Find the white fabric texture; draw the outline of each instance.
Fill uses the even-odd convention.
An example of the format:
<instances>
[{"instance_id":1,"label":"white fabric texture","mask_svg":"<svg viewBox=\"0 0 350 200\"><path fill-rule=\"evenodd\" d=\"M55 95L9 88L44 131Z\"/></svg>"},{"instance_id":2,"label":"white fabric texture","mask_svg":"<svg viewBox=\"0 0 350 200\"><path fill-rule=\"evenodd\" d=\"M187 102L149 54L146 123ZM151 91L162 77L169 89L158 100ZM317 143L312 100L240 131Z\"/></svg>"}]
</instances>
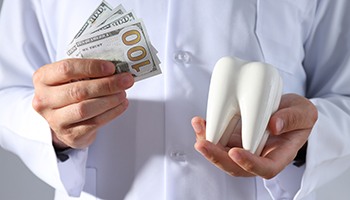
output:
<instances>
[{"instance_id":1,"label":"white fabric texture","mask_svg":"<svg viewBox=\"0 0 350 200\"><path fill-rule=\"evenodd\" d=\"M332 180L350 167L350 124L350 69L349 64L350 2L346 0L285 0L281 1L265 0L236 0L212 1L190 0L149 1L133 0L107 0L111 5L116 6L122 3L127 10L133 10L137 16L143 19L150 39L157 50L161 61L162 75L138 82L128 92L130 106L124 114L100 129L96 141L88 149L70 151L68 160L62 163L57 160L52 144L50 128L44 119L34 111L31 105L34 91L32 80L33 73L43 65L67 58L66 48L75 34L101 1L65 0L5 0L0 18L0 145L18 155L35 174L56 189L56 199L162 199L173 200L216 199L279 199L312 200L315 189ZM290 165L277 176L269 181L258 178L237 178L229 176L206 161L193 147L195 139L190 120L194 115L205 116L207 96L211 72L216 61L223 56L235 56L246 60L263 61L271 64L279 70L284 82L284 93L295 93L311 99L318 109L319 118L310 136L308 143L306 166L300 168ZM190 59L178 59L180 54Z\"/></svg>"}]
</instances>

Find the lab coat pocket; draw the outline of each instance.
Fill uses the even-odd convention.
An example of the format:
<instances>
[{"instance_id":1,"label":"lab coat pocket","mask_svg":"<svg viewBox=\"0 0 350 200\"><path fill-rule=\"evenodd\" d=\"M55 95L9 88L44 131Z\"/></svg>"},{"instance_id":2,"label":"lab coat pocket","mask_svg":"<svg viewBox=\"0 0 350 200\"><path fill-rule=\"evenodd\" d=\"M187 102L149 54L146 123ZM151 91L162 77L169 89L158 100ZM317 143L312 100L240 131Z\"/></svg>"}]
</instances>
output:
<instances>
[{"instance_id":1,"label":"lab coat pocket","mask_svg":"<svg viewBox=\"0 0 350 200\"><path fill-rule=\"evenodd\" d=\"M314 1L296 0L258 0L257 7L257 19L256 30L255 30L265 61L266 62L275 66L281 71L288 73L290 75L296 74L298 67L302 64L304 57L304 43L307 37L312 22L312 18L314 14Z\"/></svg>"}]
</instances>

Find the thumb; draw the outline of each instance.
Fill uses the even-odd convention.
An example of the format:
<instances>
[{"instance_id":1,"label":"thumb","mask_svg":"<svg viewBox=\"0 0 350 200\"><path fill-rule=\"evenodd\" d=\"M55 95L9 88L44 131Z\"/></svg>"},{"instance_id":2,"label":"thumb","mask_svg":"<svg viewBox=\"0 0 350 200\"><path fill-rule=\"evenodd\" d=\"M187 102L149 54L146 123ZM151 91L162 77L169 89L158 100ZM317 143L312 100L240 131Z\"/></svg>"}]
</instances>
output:
<instances>
[{"instance_id":1,"label":"thumb","mask_svg":"<svg viewBox=\"0 0 350 200\"><path fill-rule=\"evenodd\" d=\"M314 125L317 119L317 110L315 106L307 99L302 97L298 97L297 96L298 100L294 99L294 101L289 100L290 104L283 107L272 115L270 119L269 125L269 129L273 135L278 135L287 132L306 129L311 129Z\"/></svg>"},{"instance_id":2,"label":"thumb","mask_svg":"<svg viewBox=\"0 0 350 200\"><path fill-rule=\"evenodd\" d=\"M197 116L193 118L192 117L191 123L193 128L196 135L196 140L201 139L205 140L205 133L206 135L205 128L205 120L202 118Z\"/></svg>"}]
</instances>

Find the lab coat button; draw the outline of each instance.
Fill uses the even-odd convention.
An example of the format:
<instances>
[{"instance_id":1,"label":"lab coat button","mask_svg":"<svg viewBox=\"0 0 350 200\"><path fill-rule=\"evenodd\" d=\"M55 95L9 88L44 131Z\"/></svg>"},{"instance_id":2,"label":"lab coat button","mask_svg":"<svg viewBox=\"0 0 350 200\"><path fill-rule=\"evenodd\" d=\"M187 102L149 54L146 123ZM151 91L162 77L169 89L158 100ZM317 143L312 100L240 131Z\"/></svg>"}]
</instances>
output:
<instances>
[{"instance_id":1,"label":"lab coat button","mask_svg":"<svg viewBox=\"0 0 350 200\"><path fill-rule=\"evenodd\" d=\"M183 64L187 64L191 62L191 57L192 57L190 53L186 51L180 51L176 52L174 56L174 60L178 63Z\"/></svg>"},{"instance_id":2,"label":"lab coat button","mask_svg":"<svg viewBox=\"0 0 350 200\"><path fill-rule=\"evenodd\" d=\"M174 151L170 153L170 157L174 160L180 162L186 162L186 154L184 152L178 151Z\"/></svg>"}]
</instances>

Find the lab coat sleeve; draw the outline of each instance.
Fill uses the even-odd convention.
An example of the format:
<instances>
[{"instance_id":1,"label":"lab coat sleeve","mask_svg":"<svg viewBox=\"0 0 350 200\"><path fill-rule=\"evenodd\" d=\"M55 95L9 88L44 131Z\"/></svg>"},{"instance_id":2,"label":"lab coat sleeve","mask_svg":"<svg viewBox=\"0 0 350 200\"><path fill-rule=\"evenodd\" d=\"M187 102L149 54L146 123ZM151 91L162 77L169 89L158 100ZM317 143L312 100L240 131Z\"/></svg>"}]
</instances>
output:
<instances>
[{"instance_id":1,"label":"lab coat sleeve","mask_svg":"<svg viewBox=\"0 0 350 200\"><path fill-rule=\"evenodd\" d=\"M4 148L18 155L25 164L33 173L53 187L67 193L72 196L78 196L82 190L84 183L87 150L74 150L69 153L70 159L62 163L57 160L52 144L50 128L45 119L40 116L32 107L32 102L34 91L32 80L32 74L41 66L52 61L53 53L49 54L50 43L49 37L45 30L45 26L44 21L40 15L40 1L26 1L20 0L6 1L3 2L3 8L0 14L0 113L0 145Z\"/></svg>"},{"instance_id":2,"label":"lab coat sleeve","mask_svg":"<svg viewBox=\"0 0 350 200\"><path fill-rule=\"evenodd\" d=\"M350 1L346 0L333 1L325 0L320 0L318 3L314 21L314 26L305 45L305 57L304 64L307 77L307 96L316 106L318 110L318 120L315 125L309 138L307 151L306 168L303 176L301 189L297 195L296 199L301 199L311 193L316 189L340 175L346 170L350 168L350 77L350 11Z\"/></svg>"}]
</instances>

